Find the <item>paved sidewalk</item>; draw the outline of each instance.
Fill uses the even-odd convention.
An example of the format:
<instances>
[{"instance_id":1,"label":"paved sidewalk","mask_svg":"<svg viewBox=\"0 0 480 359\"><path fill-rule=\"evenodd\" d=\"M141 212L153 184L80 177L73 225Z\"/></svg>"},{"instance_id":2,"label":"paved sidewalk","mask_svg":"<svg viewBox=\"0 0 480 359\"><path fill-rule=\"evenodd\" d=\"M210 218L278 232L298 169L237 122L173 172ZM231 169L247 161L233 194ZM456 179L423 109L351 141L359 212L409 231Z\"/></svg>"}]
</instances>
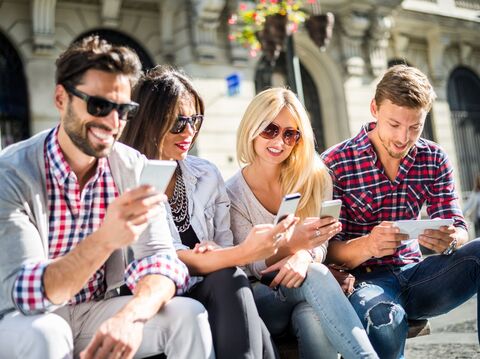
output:
<instances>
[{"instance_id":1,"label":"paved sidewalk","mask_svg":"<svg viewBox=\"0 0 480 359\"><path fill-rule=\"evenodd\" d=\"M477 320L476 295L474 297L461 306L447 314L434 318L430 319L431 331L430 335L409 339L408 338L405 353L406 359L465 359L469 358L480 359L480 347L478 343L477 328Z\"/></svg>"}]
</instances>

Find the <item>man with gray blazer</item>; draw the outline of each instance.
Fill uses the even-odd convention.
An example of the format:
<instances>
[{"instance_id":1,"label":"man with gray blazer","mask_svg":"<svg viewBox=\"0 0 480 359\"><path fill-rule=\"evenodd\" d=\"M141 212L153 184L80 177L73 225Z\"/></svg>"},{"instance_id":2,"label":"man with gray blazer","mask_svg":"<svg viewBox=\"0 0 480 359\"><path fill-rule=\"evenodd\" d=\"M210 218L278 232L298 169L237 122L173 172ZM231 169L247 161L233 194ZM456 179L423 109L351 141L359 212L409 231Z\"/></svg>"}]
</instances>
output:
<instances>
[{"instance_id":1,"label":"man with gray blazer","mask_svg":"<svg viewBox=\"0 0 480 359\"><path fill-rule=\"evenodd\" d=\"M128 116L139 105L130 101L131 88L139 78L141 65L136 54L127 48L113 46L94 36L69 47L57 60L55 102L60 114L60 125L5 149L0 155L0 358L68 358L79 355L83 358L129 358L164 353L173 358L210 358L214 356L207 314L201 304L191 299L172 296L183 292L189 281L188 270L178 259L172 245L163 202L164 196L150 186L138 186L138 179L146 160L138 152L117 142ZM125 283L133 295L120 296L119 288ZM127 262L127 247L133 249L134 261Z\"/></svg>"}]
</instances>

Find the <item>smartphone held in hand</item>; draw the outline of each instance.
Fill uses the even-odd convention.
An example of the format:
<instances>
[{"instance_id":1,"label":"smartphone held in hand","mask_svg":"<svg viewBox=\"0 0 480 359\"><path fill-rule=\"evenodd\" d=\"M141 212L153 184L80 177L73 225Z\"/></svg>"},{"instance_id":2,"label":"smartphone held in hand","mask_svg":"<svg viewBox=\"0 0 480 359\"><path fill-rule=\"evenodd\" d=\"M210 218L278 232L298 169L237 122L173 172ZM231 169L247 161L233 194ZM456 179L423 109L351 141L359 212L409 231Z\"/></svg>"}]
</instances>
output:
<instances>
[{"instance_id":1,"label":"smartphone held in hand","mask_svg":"<svg viewBox=\"0 0 480 359\"><path fill-rule=\"evenodd\" d=\"M335 199L337 200L332 200L324 201L322 204L320 214L320 218L325 217L332 217L338 220L339 219L342 203L343 202L339 199Z\"/></svg>"},{"instance_id":2,"label":"smartphone held in hand","mask_svg":"<svg viewBox=\"0 0 480 359\"><path fill-rule=\"evenodd\" d=\"M174 173L177 166L177 161L155 160L148 160L145 166L142 171L140 178L140 184L142 185L146 184L154 186L154 187L158 193L164 193Z\"/></svg>"},{"instance_id":3,"label":"smartphone held in hand","mask_svg":"<svg viewBox=\"0 0 480 359\"><path fill-rule=\"evenodd\" d=\"M290 214L295 214L301 197L301 193L292 193L294 194L289 194L285 195L283 199L274 221L275 225L281 221L285 218Z\"/></svg>"}]
</instances>

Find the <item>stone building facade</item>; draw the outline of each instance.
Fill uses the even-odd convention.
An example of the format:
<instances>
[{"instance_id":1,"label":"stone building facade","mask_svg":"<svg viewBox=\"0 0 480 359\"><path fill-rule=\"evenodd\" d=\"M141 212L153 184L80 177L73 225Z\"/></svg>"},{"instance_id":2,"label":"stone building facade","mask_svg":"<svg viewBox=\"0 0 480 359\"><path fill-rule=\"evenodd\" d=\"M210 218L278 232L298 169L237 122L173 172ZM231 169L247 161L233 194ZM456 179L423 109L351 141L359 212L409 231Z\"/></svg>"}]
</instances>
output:
<instances>
[{"instance_id":1,"label":"stone building facade","mask_svg":"<svg viewBox=\"0 0 480 359\"><path fill-rule=\"evenodd\" d=\"M182 68L192 78L206 102L206 120L195 150L200 155L216 163L226 179L238 169L235 157L235 133L246 105L263 84L280 85L285 83L285 72L280 61L276 69L265 69L260 59L250 57L247 50L227 39L234 29L228 22L229 15L238 9L239 1L231 0L0 0L0 134L2 147L58 123L57 113L53 105L54 77L54 60L70 43L90 33L97 33L115 41L128 44L139 52L146 67L159 63L168 63ZM314 13L330 11L336 15L332 41L324 52L316 46L302 27L294 36L295 51L301 63L305 102L311 116L320 151L356 133L362 124L370 120L369 103L380 76L389 65L402 61L419 68L428 75L435 87L438 97L430 115L426 135L442 145L449 154L456 170L457 181L464 192L472 187L473 178L480 170L480 0L319 0L319 5L307 5L307 12ZM239 91L232 96L227 92L226 76L238 74L242 82Z\"/></svg>"}]
</instances>

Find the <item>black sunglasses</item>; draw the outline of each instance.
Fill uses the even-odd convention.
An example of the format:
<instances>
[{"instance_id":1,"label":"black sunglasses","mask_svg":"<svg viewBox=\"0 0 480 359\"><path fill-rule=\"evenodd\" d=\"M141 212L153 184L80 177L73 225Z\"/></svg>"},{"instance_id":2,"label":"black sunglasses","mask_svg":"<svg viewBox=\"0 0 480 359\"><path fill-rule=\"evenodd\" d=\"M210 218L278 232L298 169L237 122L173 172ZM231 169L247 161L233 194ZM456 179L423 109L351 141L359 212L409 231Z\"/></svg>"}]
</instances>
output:
<instances>
[{"instance_id":1,"label":"black sunglasses","mask_svg":"<svg viewBox=\"0 0 480 359\"><path fill-rule=\"evenodd\" d=\"M258 135L266 139L272 139L276 138L280 133L284 143L289 146L294 146L300 140L301 136L301 132L291 127L283 128L272 122Z\"/></svg>"},{"instance_id":2,"label":"black sunglasses","mask_svg":"<svg viewBox=\"0 0 480 359\"><path fill-rule=\"evenodd\" d=\"M178 115L175 121L175 122L170 130L171 133L176 134L183 132L187 125L188 123L196 134L200 129L203 122L204 116L199 114L195 114L197 115L188 116Z\"/></svg>"},{"instance_id":3,"label":"black sunglasses","mask_svg":"<svg viewBox=\"0 0 480 359\"><path fill-rule=\"evenodd\" d=\"M120 120L128 120L128 114L134 114L139 106L137 103L133 102L121 104L116 103L101 97L88 95L72 86L67 85L63 85L67 92L85 101L87 105L87 111L90 115L98 117L102 117L106 116L110 114L112 110L117 110Z\"/></svg>"}]
</instances>

